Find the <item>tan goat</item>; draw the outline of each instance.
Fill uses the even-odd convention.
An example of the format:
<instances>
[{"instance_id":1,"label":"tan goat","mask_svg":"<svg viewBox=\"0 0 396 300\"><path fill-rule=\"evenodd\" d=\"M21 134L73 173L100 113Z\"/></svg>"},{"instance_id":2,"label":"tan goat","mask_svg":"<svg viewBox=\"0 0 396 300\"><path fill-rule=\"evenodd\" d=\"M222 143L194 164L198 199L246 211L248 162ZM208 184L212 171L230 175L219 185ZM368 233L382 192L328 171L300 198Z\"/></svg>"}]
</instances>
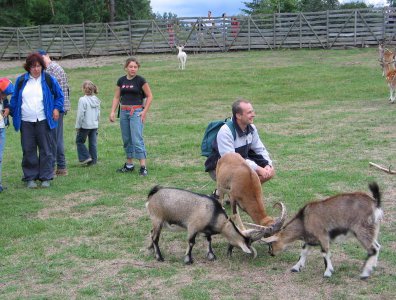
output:
<instances>
[{"instance_id":1,"label":"tan goat","mask_svg":"<svg viewBox=\"0 0 396 300\"><path fill-rule=\"evenodd\" d=\"M330 242L339 236L344 236L349 233L352 233L367 251L368 255L360 276L363 280L369 277L373 269L377 264L380 247L377 238L383 213L381 206L381 198L378 185L372 182L369 187L373 195L373 197L361 192L339 194L321 201L310 202L306 205L283 227L281 231L268 238L262 240L271 244L270 249L272 255L276 255L285 249L288 245L297 240L305 241L301 252L299 261L290 269L294 272L300 272L304 266L311 246L320 246L325 264L325 268L324 277L330 277L334 271L330 258Z\"/></svg>"},{"instance_id":2,"label":"tan goat","mask_svg":"<svg viewBox=\"0 0 396 300\"><path fill-rule=\"evenodd\" d=\"M228 217L218 201L208 196L181 189L156 186L149 192L148 199L146 206L153 224L153 228L151 234L152 241L149 248L154 249L155 254L157 261L164 261L159 246L159 240L162 229L165 225L170 228L185 228L188 232L188 247L183 261L187 264L193 263L192 252L196 237L199 233L203 233L206 237L208 242L208 249L207 258L214 261L216 258L211 245L212 235L221 234L229 241L228 255L231 255L233 246L238 246L246 253L256 252L251 243L264 237L268 237L281 229L286 216L283 208L281 216L274 225L269 227L256 229L251 229L241 232Z\"/></svg>"},{"instance_id":3,"label":"tan goat","mask_svg":"<svg viewBox=\"0 0 396 300\"><path fill-rule=\"evenodd\" d=\"M274 219L266 213L260 180L256 172L250 168L243 158L237 153L227 153L219 159L216 170L217 190L219 194L219 199L221 203L223 202L225 193L229 195L234 221L241 230L246 230L241 220L237 207L238 206L248 214L256 224L263 226L267 226L274 223Z\"/></svg>"}]
</instances>

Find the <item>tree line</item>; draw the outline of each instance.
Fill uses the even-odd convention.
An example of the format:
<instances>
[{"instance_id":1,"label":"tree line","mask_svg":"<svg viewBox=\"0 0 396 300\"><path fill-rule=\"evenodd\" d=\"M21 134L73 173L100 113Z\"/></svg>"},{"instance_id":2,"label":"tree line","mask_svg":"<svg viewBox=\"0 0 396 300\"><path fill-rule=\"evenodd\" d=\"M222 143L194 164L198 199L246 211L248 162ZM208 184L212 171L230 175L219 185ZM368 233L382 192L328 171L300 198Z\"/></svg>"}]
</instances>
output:
<instances>
[{"instance_id":1,"label":"tree line","mask_svg":"<svg viewBox=\"0 0 396 300\"><path fill-rule=\"evenodd\" d=\"M166 12L161 15L158 13L153 13L150 0L0 0L1 14L1 21L0 26L5 27L20 27L41 25L48 24L70 24L93 23L103 23L121 21L127 20L129 16L132 20L163 19L173 19L179 17L172 12ZM364 8L371 7L362 2L351 2L342 4L337 0L252 0L243 2L245 7L241 8L241 12L248 15L261 14L267 14L287 12L310 12L341 9L355 8ZM387 0L388 6L396 7L396 0Z\"/></svg>"},{"instance_id":2,"label":"tree line","mask_svg":"<svg viewBox=\"0 0 396 300\"><path fill-rule=\"evenodd\" d=\"M255 0L243 2L247 8L241 10L245 13L250 15L257 14L287 13L304 12L313 12L330 10L345 9L350 9L369 8L374 6L372 5L368 5L361 1L357 0L341 4L338 0ZM388 5L391 7L396 7L396 0L387 0Z\"/></svg>"},{"instance_id":3,"label":"tree line","mask_svg":"<svg viewBox=\"0 0 396 300\"><path fill-rule=\"evenodd\" d=\"M102 23L127 20L129 15L133 19L137 20L142 19L151 19L153 16L150 5L150 0L54 0L0 0L1 14L1 21L0 26L7 27L19 27L49 24L69 24L92 23Z\"/></svg>"}]
</instances>

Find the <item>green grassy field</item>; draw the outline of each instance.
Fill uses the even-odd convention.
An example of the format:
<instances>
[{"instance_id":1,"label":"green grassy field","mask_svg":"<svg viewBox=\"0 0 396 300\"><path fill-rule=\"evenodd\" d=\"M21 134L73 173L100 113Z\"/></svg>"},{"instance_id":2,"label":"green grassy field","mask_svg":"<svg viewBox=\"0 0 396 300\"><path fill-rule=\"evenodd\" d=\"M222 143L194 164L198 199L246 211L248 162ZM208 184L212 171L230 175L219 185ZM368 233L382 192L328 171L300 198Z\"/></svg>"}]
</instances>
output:
<instances>
[{"instance_id":1,"label":"green grassy field","mask_svg":"<svg viewBox=\"0 0 396 300\"><path fill-rule=\"evenodd\" d=\"M72 90L72 110L65 118L65 144L69 176L56 178L49 189L28 190L22 182L20 135L9 127L3 163L3 183L8 189L0 195L0 299L303 299L390 299L395 297L396 283L395 272L396 260L395 215L396 177L369 166L369 161L396 169L396 106L388 103L389 92L379 66L376 49L357 49L353 50L312 50L237 52L189 55L186 70L178 70L176 55L141 55L141 73L150 83L154 97L145 128L149 176L143 179L135 173L119 174L114 171L125 163L119 126L107 121L116 81L123 73L124 57L115 58L113 63L91 65L66 68ZM299 241L278 257L269 256L266 245L257 244L258 256L255 260L236 249L232 258L226 256L227 241L221 236L214 237L213 246L218 259L214 262L206 261L206 239L198 238L193 253L195 263L191 266L183 266L183 256L187 245L186 234L164 231L159 242L166 262L158 263L147 249L151 227L145 206L148 191L157 184L210 194L216 185L203 170L204 157L200 157L200 142L208 121L229 117L232 103L239 96L251 100L256 112L255 123L274 163L278 175L262 187L268 211L273 215L279 213L271 207L276 201L284 201L290 217L308 201L325 197L341 192L368 191L368 182L376 180L381 188L385 215L379 240L382 247L377 268L370 279L361 282L359 275L366 253L355 240L332 246L334 273L331 279L323 279L324 267L319 248L309 257L306 268L298 274L288 271L298 259L301 245ZM78 98L82 96L80 86L86 78L97 84L103 105L98 140L98 165L89 168L79 166L76 153L74 124ZM23 71L21 67L1 67L0 76L14 77Z\"/></svg>"}]
</instances>

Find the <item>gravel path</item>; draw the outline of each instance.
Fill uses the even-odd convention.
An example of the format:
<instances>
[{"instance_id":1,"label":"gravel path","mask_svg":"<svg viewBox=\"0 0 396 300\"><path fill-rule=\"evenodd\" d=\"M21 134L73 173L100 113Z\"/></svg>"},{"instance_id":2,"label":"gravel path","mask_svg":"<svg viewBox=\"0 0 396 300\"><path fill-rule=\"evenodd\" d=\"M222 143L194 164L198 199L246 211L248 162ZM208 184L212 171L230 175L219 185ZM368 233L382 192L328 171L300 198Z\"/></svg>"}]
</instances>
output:
<instances>
[{"instance_id":1,"label":"gravel path","mask_svg":"<svg viewBox=\"0 0 396 300\"><path fill-rule=\"evenodd\" d=\"M122 65L125 59L125 56L98 56L100 57L81 58L56 60L62 67L70 69L89 66L92 67L99 67L112 64L119 63ZM12 68L15 67L22 67L25 61L23 60L14 60L10 61L0 61L0 69Z\"/></svg>"}]
</instances>

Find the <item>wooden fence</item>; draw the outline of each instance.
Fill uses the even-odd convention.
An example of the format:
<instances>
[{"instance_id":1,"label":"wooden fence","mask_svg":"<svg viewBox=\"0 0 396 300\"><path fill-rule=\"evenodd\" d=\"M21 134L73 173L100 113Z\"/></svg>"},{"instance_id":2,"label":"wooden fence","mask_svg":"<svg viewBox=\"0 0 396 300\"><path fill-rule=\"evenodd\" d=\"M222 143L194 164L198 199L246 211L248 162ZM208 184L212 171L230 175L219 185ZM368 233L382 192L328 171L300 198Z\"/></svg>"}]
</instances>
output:
<instances>
[{"instance_id":1,"label":"wooden fence","mask_svg":"<svg viewBox=\"0 0 396 300\"><path fill-rule=\"evenodd\" d=\"M83 57L105 55L128 55L140 53L158 53L175 52L175 44L185 44L185 50L189 52L207 52L264 49L297 48L321 48L325 49L338 48L376 46L380 40L385 40L387 44L392 46L396 45L396 8L375 9L343 10L301 13L280 13L264 15L205 18L178 18L171 21L147 20L132 20L110 23L97 23L66 25L46 25L20 28L0 27L0 60L20 59L25 57L29 53L38 49L45 49L51 56L59 58L68 57Z\"/></svg>"}]
</instances>

